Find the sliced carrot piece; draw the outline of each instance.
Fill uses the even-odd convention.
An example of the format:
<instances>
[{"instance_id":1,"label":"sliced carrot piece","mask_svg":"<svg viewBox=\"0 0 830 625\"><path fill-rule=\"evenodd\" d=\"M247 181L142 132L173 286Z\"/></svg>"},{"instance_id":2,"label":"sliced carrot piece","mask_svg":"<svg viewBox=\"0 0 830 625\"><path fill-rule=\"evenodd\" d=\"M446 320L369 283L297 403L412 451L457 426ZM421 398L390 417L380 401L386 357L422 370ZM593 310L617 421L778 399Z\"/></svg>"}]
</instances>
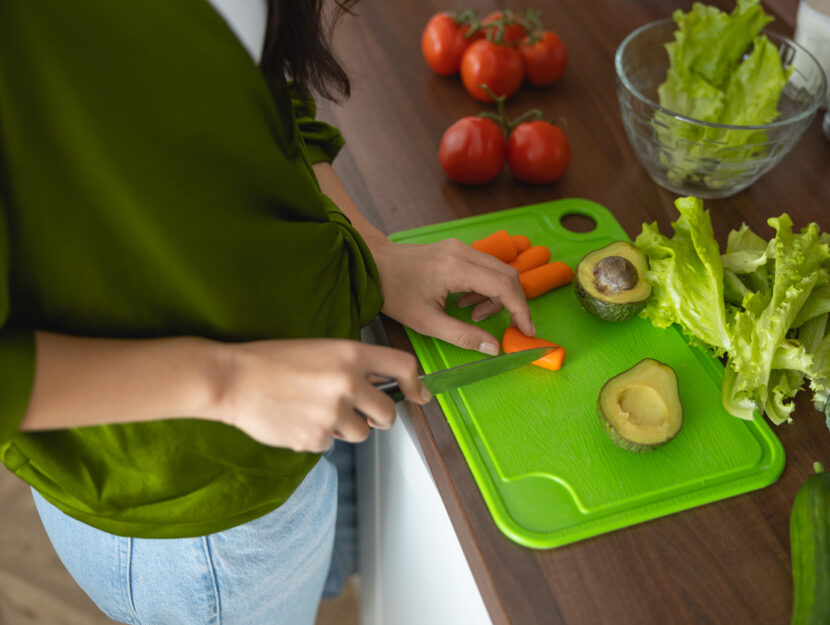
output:
<instances>
[{"instance_id":1,"label":"sliced carrot piece","mask_svg":"<svg viewBox=\"0 0 830 625\"><path fill-rule=\"evenodd\" d=\"M511 235L517 250L518 254L520 254L529 249L530 249L531 245L530 239L524 235Z\"/></svg>"},{"instance_id":2,"label":"sliced carrot piece","mask_svg":"<svg viewBox=\"0 0 830 625\"><path fill-rule=\"evenodd\" d=\"M555 288L562 286L571 282L573 278L573 271L568 265L561 261L554 261L519 274L519 278L526 297L528 299L533 299Z\"/></svg>"},{"instance_id":3,"label":"sliced carrot piece","mask_svg":"<svg viewBox=\"0 0 830 625\"><path fill-rule=\"evenodd\" d=\"M521 253L512 261L508 263L520 273L524 272L539 266L546 264L550 261L551 254L549 249L545 246L533 246Z\"/></svg>"},{"instance_id":4,"label":"sliced carrot piece","mask_svg":"<svg viewBox=\"0 0 830 625\"><path fill-rule=\"evenodd\" d=\"M514 242L511 236L504 230L499 230L482 239L474 241L471 245L474 249L491 255L505 262L509 262L515 259L518 253Z\"/></svg>"},{"instance_id":5,"label":"sliced carrot piece","mask_svg":"<svg viewBox=\"0 0 830 625\"><path fill-rule=\"evenodd\" d=\"M531 364L544 368L552 370L559 370L563 365L566 354L566 350L559 345L547 340L536 337L529 337L513 326L509 326L506 330L502 338L502 348L505 353L512 353L518 351L540 347L550 347L552 348L545 356L532 362Z\"/></svg>"}]
</instances>

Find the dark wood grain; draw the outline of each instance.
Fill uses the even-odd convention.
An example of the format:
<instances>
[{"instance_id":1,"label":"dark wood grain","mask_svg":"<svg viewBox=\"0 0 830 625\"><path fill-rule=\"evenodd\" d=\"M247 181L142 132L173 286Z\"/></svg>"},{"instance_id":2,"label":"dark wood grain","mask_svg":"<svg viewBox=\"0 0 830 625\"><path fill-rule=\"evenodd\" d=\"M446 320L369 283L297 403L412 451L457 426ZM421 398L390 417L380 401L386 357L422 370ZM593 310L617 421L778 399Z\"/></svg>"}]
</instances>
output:
<instances>
[{"instance_id":1,"label":"dark wood grain","mask_svg":"<svg viewBox=\"0 0 830 625\"><path fill-rule=\"evenodd\" d=\"M586 197L609 208L632 237L644 222L657 221L665 233L675 216L674 195L652 183L628 144L617 108L613 56L617 45L634 28L692 3L663 0L539 0L545 23L559 33L569 48L570 64L561 82L548 89L524 89L507 104L511 114L538 106L550 117L564 118L574 154L567 176L552 185L539 187L517 184L506 171L496 182L481 188L465 188L447 181L437 161L437 147L443 131L457 118L486 109L465 94L458 79L433 76L420 56L420 31L433 12L455 7L435 1L363 1L357 17L343 20L335 40L353 79L354 96L342 106L323 106L323 116L342 128L348 145L334 166L372 223L389 232L565 197ZM830 433L804 393L798 402L793 424L775 429L787 452L787 467L776 485L553 550L535 551L520 547L503 536L495 526L437 403L421 409L410 405L416 433L492 619L498 625L570 624L788 624L792 597L788 534L789 512L796 491L810 473L813 460L830 461ZM818 118L784 161L747 191L729 199L707 202L717 237L723 245L727 232L745 222L765 236L772 234L765 219L788 211L798 228L813 220L830 230L830 143L823 139ZM792 35L797 0L769 0L766 8L777 16L773 29ZM394 346L411 349L403 329L390 319L384 323ZM505 3L472 0L463 4L484 13ZM717 5L731 10L733 3L717 1Z\"/></svg>"}]
</instances>

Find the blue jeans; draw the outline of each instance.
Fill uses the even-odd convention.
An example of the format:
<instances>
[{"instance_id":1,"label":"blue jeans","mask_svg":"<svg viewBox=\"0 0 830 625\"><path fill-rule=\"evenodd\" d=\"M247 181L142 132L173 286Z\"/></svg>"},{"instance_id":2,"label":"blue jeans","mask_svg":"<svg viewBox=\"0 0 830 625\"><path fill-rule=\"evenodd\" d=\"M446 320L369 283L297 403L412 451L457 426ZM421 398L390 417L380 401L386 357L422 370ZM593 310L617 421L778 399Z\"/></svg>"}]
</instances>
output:
<instances>
[{"instance_id":1,"label":"blue jeans","mask_svg":"<svg viewBox=\"0 0 830 625\"><path fill-rule=\"evenodd\" d=\"M117 536L95 529L66 515L33 491L38 512L48 535L65 567L98 607L112 619L130 625L313 625L320 598L338 594L347 575L355 569L354 446L337 441L308 475L291 497L278 509L249 523L207 536L183 539L143 539ZM341 503L338 510L338 475L341 480Z\"/></svg>"}]
</instances>

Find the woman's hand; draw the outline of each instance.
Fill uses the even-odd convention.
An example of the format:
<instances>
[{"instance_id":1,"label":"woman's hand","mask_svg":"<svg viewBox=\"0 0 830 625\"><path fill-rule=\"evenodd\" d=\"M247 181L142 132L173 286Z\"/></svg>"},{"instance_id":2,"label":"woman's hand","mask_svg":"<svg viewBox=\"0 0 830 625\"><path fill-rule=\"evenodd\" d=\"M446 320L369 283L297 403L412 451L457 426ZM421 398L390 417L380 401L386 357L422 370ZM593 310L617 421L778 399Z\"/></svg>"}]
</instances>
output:
<instances>
[{"instance_id":1,"label":"woman's hand","mask_svg":"<svg viewBox=\"0 0 830 625\"><path fill-rule=\"evenodd\" d=\"M273 341L261 341L229 345L225 379L217 407L218 419L240 429L256 440L269 445L301 451L321 452L329 447L333 436L353 443L367 439L371 427L385 429L392 426L395 416L394 401L371 383L370 376L394 378L407 398L420 404L430 401L430 395L418 378L418 363L413 355L393 348L337 339L296 339Z\"/></svg>"},{"instance_id":2,"label":"woman's hand","mask_svg":"<svg viewBox=\"0 0 830 625\"><path fill-rule=\"evenodd\" d=\"M482 253L454 238L427 245L393 243L387 239L374 238L370 245L379 270L384 301L384 313L422 334L433 336L466 349L473 349L489 355L496 355L499 351L499 340L481 328L461 321L445 313L446 298L451 293L466 293L459 299L459 305L475 305L471 315L472 321L480 321L506 307L510 312L512 324L531 337L535 332L528 306L515 269L490 255Z\"/></svg>"}]
</instances>

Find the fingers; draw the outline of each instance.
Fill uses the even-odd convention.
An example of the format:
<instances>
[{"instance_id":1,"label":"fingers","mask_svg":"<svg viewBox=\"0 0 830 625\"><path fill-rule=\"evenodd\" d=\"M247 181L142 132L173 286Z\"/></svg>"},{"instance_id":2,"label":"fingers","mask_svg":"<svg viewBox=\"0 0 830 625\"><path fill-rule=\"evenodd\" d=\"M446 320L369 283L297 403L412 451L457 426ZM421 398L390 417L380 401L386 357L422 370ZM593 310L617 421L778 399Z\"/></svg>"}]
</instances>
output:
<instances>
[{"instance_id":1,"label":"fingers","mask_svg":"<svg viewBox=\"0 0 830 625\"><path fill-rule=\"evenodd\" d=\"M515 269L506 263L491 255L477 250L467 245L462 243L462 252L469 261L486 268L502 273L509 274L515 272Z\"/></svg>"},{"instance_id":2,"label":"fingers","mask_svg":"<svg viewBox=\"0 0 830 625\"><path fill-rule=\"evenodd\" d=\"M456 282L450 284L450 288L455 291L472 291L486 296L501 303L510 312L512 322L524 333L530 336L535 336L535 329L532 322L529 308L515 270L501 262L496 261L508 268L509 272L493 271L480 265L469 264L461 276L450 278ZM484 313L489 309L485 308Z\"/></svg>"},{"instance_id":3,"label":"fingers","mask_svg":"<svg viewBox=\"0 0 830 625\"><path fill-rule=\"evenodd\" d=\"M469 292L460 296L457 302L458 306L461 308L467 307L473 305L478 305L490 299L486 296L473 292Z\"/></svg>"},{"instance_id":4,"label":"fingers","mask_svg":"<svg viewBox=\"0 0 830 625\"><path fill-rule=\"evenodd\" d=\"M364 441L370 435L370 425L368 421L371 417L365 419L358 414L355 409L344 406L339 417L335 427L332 432L333 437L349 442L358 443ZM392 409L394 416L394 406Z\"/></svg>"},{"instance_id":5,"label":"fingers","mask_svg":"<svg viewBox=\"0 0 830 625\"><path fill-rule=\"evenodd\" d=\"M469 263L467 270L462 272L463 277L467 278L468 286L453 290L466 292L459 300L459 306L477 305L486 304L478 313L474 310L473 321L479 321L500 310L501 305L510 311L512 323L529 336L535 336L535 328L532 322L529 308L515 269L507 264L488 254L480 252L460 242L448 241L448 244L453 245L453 252ZM487 304L484 297L491 299L495 303Z\"/></svg>"},{"instance_id":6,"label":"fingers","mask_svg":"<svg viewBox=\"0 0 830 625\"><path fill-rule=\"evenodd\" d=\"M423 319L424 326L429 328L429 334L447 342L465 349L475 350L487 355L497 355L500 350L499 341L484 329L459 320L447 314L442 309L434 308Z\"/></svg>"},{"instance_id":7,"label":"fingers","mask_svg":"<svg viewBox=\"0 0 830 625\"><path fill-rule=\"evenodd\" d=\"M504 305L497 299L490 298L479 304L472 310L471 317L472 321L479 322L500 311L504 308Z\"/></svg>"},{"instance_id":8,"label":"fingers","mask_svg":"<svg viewBox=\"0 0 830 625\"><path fill-rule=\"evenodd\" d=\"M366 375L376 374L395 379L406 398L416 403L422 404L430 401L431 396L418 377L418 362L414 355L391 347L366 345L370 360L366 364ZM382 392L372 388L373 392L385 397Z\"/></svg>"},{"instance_id":9,"label":"fingers","mask_svg":"<svg viewBox=\"0 0 830 625\"><path fill-rule=\"evenodd\" d=\"M360 420L371 427L379 429L387 429L391 427L395 418L395 404L394 400L367 381L365 384L361 384L360 388L355 394L353 416L355 410L361 416Z\"/></svg>"}]
</instances>

